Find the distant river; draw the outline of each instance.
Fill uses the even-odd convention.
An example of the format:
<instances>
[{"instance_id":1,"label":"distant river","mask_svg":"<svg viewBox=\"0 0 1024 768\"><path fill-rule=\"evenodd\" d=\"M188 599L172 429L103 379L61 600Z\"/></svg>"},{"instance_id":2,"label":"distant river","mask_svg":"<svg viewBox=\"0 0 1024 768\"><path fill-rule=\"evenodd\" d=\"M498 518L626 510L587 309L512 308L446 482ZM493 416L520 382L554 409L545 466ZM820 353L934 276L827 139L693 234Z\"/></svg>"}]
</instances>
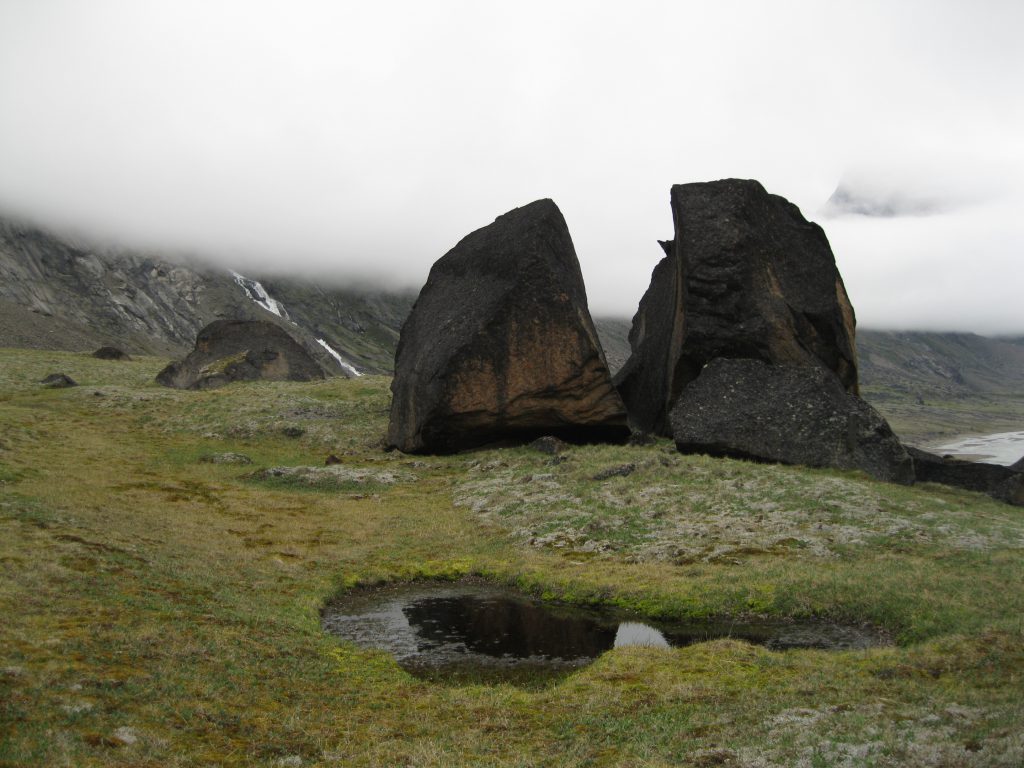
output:
<instances>
[{"instance_id":1,"label":"distant river","mask_svg":"<svg viewBox=\"0 0 1024 768\"><path fill-rule=\"evenodd\" d=\"M967 438L932 448L932 451L942 454L952 454L968 459L984 461L990 463L1009 466L1024 457L1024 431L991 434L984 436Z\"/></svg>"}]
</instances>

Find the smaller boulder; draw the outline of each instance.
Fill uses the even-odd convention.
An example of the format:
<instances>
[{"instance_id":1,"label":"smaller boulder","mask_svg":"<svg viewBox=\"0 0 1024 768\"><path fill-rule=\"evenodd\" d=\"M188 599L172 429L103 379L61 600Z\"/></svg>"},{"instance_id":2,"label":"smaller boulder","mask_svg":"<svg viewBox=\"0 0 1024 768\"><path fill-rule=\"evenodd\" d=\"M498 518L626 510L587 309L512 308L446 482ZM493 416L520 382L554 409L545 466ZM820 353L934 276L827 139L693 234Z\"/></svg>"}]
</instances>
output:
<instances>
[{"instance_id":1,"label":"smaller boulder","mask_svg":"<svg viewBox=\"0 0 1024 768\"><path fill-rule=\"evenodd\" d=\"M966 461L950 457L941 456L910 446L907 450L913 459L916 480L920 482L933 482L987 494L999 500L1016 505L1024 505L1024 475L1013 466L1009 467L981 462Z\"/></svg>"},{"instance_id":2,"label":"smaller boulder","mask_svg":"<svg viewBox=\"0 0 1024 768\"><path fill-rule=\"evenodd\" d=\"M843 383L833 373L821 367L770 365L754 359L716 359L708 363L695 380L683 389L670 416L677 448L684 453L699 453L815 467L862 470L879 480L910 484L914 481L913 462L882 416L863 400L847 392Z\"/></svg>"},{"instance_id":3,"label":"smaller boulder","mask_svg":"<svg viewBox=\"0 0 1024 768\"><path fill-rule=\"evenodd\" d=\"M92 353L92 357L103 360L122 361L131 361L131 357L127 353L120 349L112 346L103 346Z\"/></svg>"},{"instance_id":4,"label":"smaller boulder","mask_svg":"<svg viewBox=\"0 0 1024 768\"><path fill-rule=\"evenodd\" d=\"M67 388L77 386L77 383L70 377L62 373L51 373L39 382L44 386L50 388Z\"/></svg>"},{"instance_id":5,"label":"smaller boulder","mask_svg":"<svg viewBox=\"0 0 1024 768\"><path fill-rule=\"evenodd\" d=\"M156 380L165 386L183 389L210 389L238 381L269 380L307 381L324 378L324 372L309 352L277 325L264 321L218 320L203 328L198 334L195 349L183 360L171 363L157 375Z\"/></svg>"}]
</instances>

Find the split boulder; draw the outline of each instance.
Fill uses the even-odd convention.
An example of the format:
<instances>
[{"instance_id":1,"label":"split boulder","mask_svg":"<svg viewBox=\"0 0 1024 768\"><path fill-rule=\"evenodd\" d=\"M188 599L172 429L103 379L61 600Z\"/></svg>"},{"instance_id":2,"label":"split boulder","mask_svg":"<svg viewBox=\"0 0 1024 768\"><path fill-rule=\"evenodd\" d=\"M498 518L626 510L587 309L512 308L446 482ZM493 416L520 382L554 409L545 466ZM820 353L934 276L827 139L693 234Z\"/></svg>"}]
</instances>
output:
<instances>
[{"instance_id":1,"label":"split boulder","mask_svg":"<svg viewBox=\"0 0 1024 768\"><path fill-rule=\"evenodd\" d=\"M195 349L183 360L171 363L157 375L157 381L166 386L182 389L208 389L239 381L269 380L307 381L324 378L323 370L308 352L279 326L263 321L231 320L217 320L204 328L198 333Z\"/></svg>"},{"instance_id":2,"label":"split boulder","mask_svg":"<svg viewBox=\"0 0 1024 768\"><path fill-rule=\"evenodd\" d=\"M547 434L575 442L608 439L625 440L629 434L624 406L613 384L589 311L580 267L566 223L555 203L547 198L510 211L488 225L468 235L433 265L426 283L402 329L397 350L388 443L405 452L447 453L505 440L525 442Z\"/></svg>"},{"instance_id":3,"label":"split boulder","mask_svg":"<svg viewBox=\"0 0 1024 768\"><path fill-rule=\"evenodd\" d=\"M769 194L756 180L725 180L677 185L670 190L675 239L661 244L667 255L653 271L651 284L640 305L630 335L632 355L615 378L635 428L670 435L669 411L681 390L700 375L704 365L716 358L745 358L780 365L815 365L833 373L848 393L857 394L857 361L854 343L855 317L827 239L821 227L806 220L796 206L779 196Z\"/></svg>"}]
</instances>

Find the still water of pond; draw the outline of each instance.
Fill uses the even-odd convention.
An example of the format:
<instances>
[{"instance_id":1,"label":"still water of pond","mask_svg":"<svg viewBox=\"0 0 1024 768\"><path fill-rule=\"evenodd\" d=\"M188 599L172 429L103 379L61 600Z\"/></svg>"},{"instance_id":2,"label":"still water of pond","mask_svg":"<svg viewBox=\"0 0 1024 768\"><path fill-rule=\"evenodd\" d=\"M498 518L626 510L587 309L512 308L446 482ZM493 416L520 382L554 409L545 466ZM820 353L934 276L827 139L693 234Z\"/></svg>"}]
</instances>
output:
<instances>
[{"instance_id":1,"label":"still water of pond","mask_svg":"<svg viewBox=\"0 0 1024 768\"><path fill-rule=\"evenodd\" d=\"M603 652L621 646L677 647L720 637L743 639L778 651L791 648L856 649L886 644L887 638L876 630L818 622L765 621L669 623L638 619L614 610L601 610L540 601L512 589L490 583L418 583L357 591L335 600L323 613L323 628L342 639L391 653L402 667L418 677L483 682L558 677L591 662Z\"/></svg>"}]
</instances>

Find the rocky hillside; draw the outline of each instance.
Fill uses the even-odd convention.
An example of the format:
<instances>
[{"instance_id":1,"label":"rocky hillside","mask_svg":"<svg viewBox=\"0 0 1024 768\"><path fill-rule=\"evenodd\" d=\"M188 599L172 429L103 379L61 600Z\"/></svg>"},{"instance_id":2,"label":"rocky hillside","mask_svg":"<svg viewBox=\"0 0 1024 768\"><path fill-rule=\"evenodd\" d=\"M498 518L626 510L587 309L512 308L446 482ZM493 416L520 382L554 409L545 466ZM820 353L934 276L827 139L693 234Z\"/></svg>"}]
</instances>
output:
<instances>
[{"instance_id":1,"label":"rocky hillside","mask_svg":"<svg viewBox=\"0 0 1024 768\"><path fill-rule=\"evenodd\" d=\"M281 279L263 280L219 268L136 252L108 250L54 235L32 226L0 219L0 346L88 351L106 343L121 347L127 351L177 357L191 348L199 329L218 318L263 319L280 324L305 342L328 371L339 373L390 371L399 330L415 297L399 293L369 293Z\"/></svg>"},{"instance_id":2,"label":"rocky hillside","mask_svg":"<svg viewBox=\"0 0 1024 768\"><path fill-rule=\"evenodd\" d=\"M900 332L859 330L858 345L861 380L878 395L887 391L894 394L908 394L925 399L967 398L979 394L1024 395L1024 338L990 338L968 333Z\"/></svg>"}]
</instances>

